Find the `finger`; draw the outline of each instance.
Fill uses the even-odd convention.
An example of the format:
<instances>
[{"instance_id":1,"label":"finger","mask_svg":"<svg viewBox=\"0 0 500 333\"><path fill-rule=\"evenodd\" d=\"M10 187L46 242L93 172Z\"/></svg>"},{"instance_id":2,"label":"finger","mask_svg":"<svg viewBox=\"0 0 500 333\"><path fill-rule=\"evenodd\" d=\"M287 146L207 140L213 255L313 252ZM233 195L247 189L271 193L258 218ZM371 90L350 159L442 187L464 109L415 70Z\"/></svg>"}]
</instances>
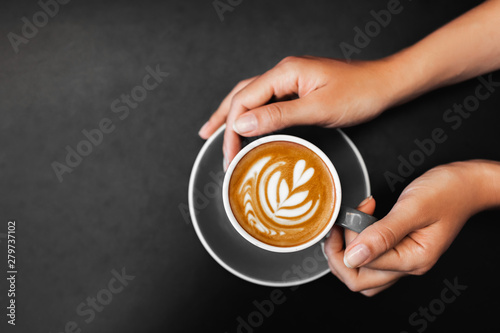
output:
<instances>
[{"instance_id":1,"label":"finger","mask_svg":"<svg viewBox=\"0 0 500 333\"><path fill-rule=\"evenodd\" d=\"M398 272L376 270L372 270L367 268L352 269L345 266L343 260L344 255L342 235L337 226L332 232L329 238L325 243L325 253L327 254L329 266L333 274L337 276L350 290L358 292L369 289L378 288L396 281L405 274L404 273Z\"/></svg>"},{"instance_id":2,"label":"finger","mask_svg":"<svg viewBox=\"0 0 500 333\"><path fill-rule=\"evenodd\" d=\"M211 116L209 120L203 125L199 132L199 136L204 139L208 139L221 125L225 123L230 106L231 101L234 95L249 84L251 82L257 78L257 76L240 81L223 100L215 112Z\"/></svg>"},{"instance_id":3,"label":"finger","mask_svg":"<svg viewBox=\"0 0 500 333\"><path fill-rule=\"evenodd\" d=\"M399 200L387 216L366 228L346 247L344 261L347 267L358 267L369 263L388 251L394 251L392 258L398 258L398 263L402 262L397 253L393 248L404 238L413 231L426 226L425 211L420 207L418 198L413 197L409 197L410 199Z\"/></svg>"},{"instance_id":4,"label":"finger","mask_svg":"<svg viewBox=\"0 0 500 333\"><path fill-rule=\"evenodd\" d=\"M376 202L372 195L370 196L365 199L358 205L357 210L358 210L366 214L373 215L376 206Z\"/></svg>"},{"instance_id":5,"label":"finger","mask_svg":"<svg viewBox=\"0 0 500 333\"><path fill-rule=\"evenodd\" d=\"M226 124L226 128L224 133L223 146L224 166L224 170L226 171L230 163L234 158L241 148L241 139L239 135L231 128L230 129Z\"/></svg>"},{"instance_id":6,"label":"finger","mask_svg":"<svg viewBox=\"0 0 500 333\"><path fill-rule=\"evenodd\" d=\"M294 100L274 103L262 106L243 113L234 120L233 128L238 134L248 137L262 135L285 128L296 125L309 125L321 123L324 116L322 112L319 112L321 106L317 104L317 100L314 98L315 94L311 93L310 95Z\"/></svg>"},{"instance_id":7,"label":"finger","mask_svg":"<svg viewBox=\"0 0 500 333\"><path fill-rule=\"evenodd\" d=\"M368 289L360 291L360 293L364 295L364 296L371 297L387 289L396 283L399 280L396 280L380 287Z\"/></svg>"},{"instance_id":8,"label":"finger","mask_svg":"<svg viewBox=\"0 0 500 333\"><path fill-rule=\"evenodd\" d=\"M342 237L342 228L338 226L334 225L331 230L327 239L324 244L324 251L329 263L330 268L333 274L337 276L337 271L336 267L330 264L330 257L334 258L332 257L337 253L343 250L344 246L344 241Z\"/></svg>"},{"instance_id":9,"label":"finger","mask_svg":"<svg viewBox=\"0 0 500 333\"><path fill-rule=\"evenodd\" d=\"M298 92L298 71L280 66L275 67L254 80L234 95L232 99L226 122L226 130L224 136L224 143L223 148L226 161L230 163L240 148L240 139L233 126L235 120L245 112L260 107L268 102L273 96L279 99L285 96ZM247 125L252 126L257 125L248 121Z\"/></svg>"},{"instance_id":10,"label":"finger","mask_svg":"<svg viewBox=\"0 0 500 333\"><path fill-rule=\"evenodd\" d=\"M415 250L421 247L421 244L416 243L413 238L407 236L393 249L390 250L371 262L363 266L375 270L381 270L400 271L413 274L417 273L419 269L428 270L424 262L429 265L428 256L422 256L416 253ZM357 209L372 216L375 209L375 200L371 197L369 197L358 206ZM348 229L344 229L344 237L346 246L348 246L359 234ZM377 288L377 291L371 290L366 294L373 295L381 291L390 286L390 285L384 288ZM411 260L415 255L418 260ZM400 258L411 258L401 260ZM438 244L437 241L431 243ZM434 263L433 261L430 265L431 267Z\"/></svg>"},{"instance_id":11,"label":"finger","mask_svg":"<svg viewBox=\"0 0 500 333\"><path fill-rule=\"evenodd\" d=\"M436 230L434 225L428 227L412 232L393 248L371 262L363 266L371 269L386 270L396 270L415 275L421 275L428 271L437 261L441 254L445 251L449 244L443 244L440 238L443 233ZM425 242L421 241L425 239Z\"/></svg>"},{"instance_id":12,"label":"finger","mask_svg":"<svg viewBox=\"0 0 500 333\"><path fill-rule=\"evenodd\" d=\"M372 195L370 196L365 199L358 205L357 210L370 215L374 215L373 214L375 210L376 202ZM357 236L359 234L355 232L345 228L344 233L345 243L347 247Z\"/></svg>"},{"instance_id":13,"label":"finger","mask_svg":"<svg viewBox=\"0 0 500 333\"><path fill-rule=\"evenodd\" d=\"M376 206L376 202L372 195L366 198L358 205L357 209L362 212L371 215L373 215ZM347 246L351 241L357 237L358 233L355 232L348 229L344 229L344 233L345 245Z\"/></svg>"}]
</instances>

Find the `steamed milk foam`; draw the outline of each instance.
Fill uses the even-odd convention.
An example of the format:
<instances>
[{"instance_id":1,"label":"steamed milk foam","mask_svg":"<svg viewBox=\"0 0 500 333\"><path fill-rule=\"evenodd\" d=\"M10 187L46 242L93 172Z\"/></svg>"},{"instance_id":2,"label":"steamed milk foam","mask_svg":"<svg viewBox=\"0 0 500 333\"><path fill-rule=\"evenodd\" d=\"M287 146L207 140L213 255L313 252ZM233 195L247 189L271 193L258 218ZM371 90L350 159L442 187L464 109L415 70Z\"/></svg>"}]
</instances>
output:
<instances>
[{"instance_id":1,"label":"steamed milk foam","mask_svg":"<svg viewBox=\"0 0 500 333\"><path fill-rule=\"evenodd\" d=\"M276 141L260 145L248 152L238 163L233 172L229 186L229 200L232 211L237 221L247 233L264 243L275 246L286 247L299 245L307 242L321 233L331 220L335 203L335 184L328 168L319 156L308 148L296 143L281 141Z\"/></svg>"}]
</instances>

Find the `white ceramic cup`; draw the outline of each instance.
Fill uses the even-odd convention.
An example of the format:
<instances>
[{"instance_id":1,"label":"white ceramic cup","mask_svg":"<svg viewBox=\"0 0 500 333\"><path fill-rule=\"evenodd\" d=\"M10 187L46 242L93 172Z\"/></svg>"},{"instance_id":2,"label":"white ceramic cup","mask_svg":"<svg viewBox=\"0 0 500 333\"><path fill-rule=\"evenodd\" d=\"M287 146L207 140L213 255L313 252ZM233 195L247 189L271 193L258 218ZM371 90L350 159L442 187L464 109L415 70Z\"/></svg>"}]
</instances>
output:
<instances>
[{"instance_id":1,"label":"white ceramic cup","mask_svg":"<svg viewBox=\"0 0 500 333\"><path fill-rule=\"evenodd\" d=\"M378 220L374 217L352 208L341 205L342 198L341 183L337 172L327 155L322 152L319 148L304 139L288 135L269 135L251 142L240 151L232 161L227 170L224 179L222 190L223 203L227 215L232 225L242 237L252 244L262 249L279 253L287 253L299 251L307 248L322 240L328 233L334 224L336 224L359 233L367 227ZM270 245L255 238L245 231L236 219L232 211L229 201L229 184L234 170L241 159L251 150L263 144L277 141L284 141L299 144L311 150L318 156L319 156L328 168L335 184L335 201L334 210L331 218L326 227L316 237L305 243L296 246L282 247Z\"/></svg>"},{"instance_id":2,"label":"white ceramic cup","mask_svg":"<svg viewBox=\"0 0 500 333\"><path fill-rule=\"evenodd\" d=\"M336 170L329 158L317 147L311 143L303 139L294 136L286 135L270 135L253 141L242 149L231 162L226 172L222 188L223 202L226 213L232 225L242 237L257 247L274 252L285 253L299 251L307 248L315 244L326 236L334 224L338 217L341 206L342 195L340 179ZM282 141L295 143L303 146L309 149L319 156L328 168L335 184L335 198L334 209L330 221L318 235L309 241L300 245L285 247L274 246L265 243L255 238L245 231L233 214L229 201L229 184L234 170L241 159L251 150L263 144L276 141Z\"/></svg>"}]
</instances>

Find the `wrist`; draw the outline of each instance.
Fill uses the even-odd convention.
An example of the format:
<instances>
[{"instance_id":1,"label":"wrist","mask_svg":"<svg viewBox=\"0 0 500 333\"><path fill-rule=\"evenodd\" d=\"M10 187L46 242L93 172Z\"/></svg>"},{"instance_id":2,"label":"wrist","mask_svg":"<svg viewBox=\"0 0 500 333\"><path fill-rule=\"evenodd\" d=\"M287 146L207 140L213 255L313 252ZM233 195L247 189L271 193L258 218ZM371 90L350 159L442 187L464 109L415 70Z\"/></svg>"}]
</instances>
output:
<instances>
[{"instance_id":1,"label":"wrist","mask_svg":"<svg viewBox=\"0 0 500 333\"><path fill-rule=\"evenodd\" d=\"M388 86L390 90L391 100L388 107L399 105L411 100L435 88L440 85L438 70L436 67L429 65L433 60L427 59L428 55L419 53L414 47L410 47L385 58L378 60L387 78Z\"/></svg>"},{"instance_id":2,"label":"wrist","mask_svg":"<svg viewBox=\"0 0 500 333\"><path fill-rule=\"evenodd\" d=\"M473 204L474 213L476 213L483 210L500 207L500 162L485 160L469 160L471 161L459 162L462 167L461 177L466 181L466 189L469 189L470 197Z\"/></svg>"},{"instance_id":3,"label":"wrist","mask_svg":"<svg viewBox=\"0 0 500 333\"><path fill-rule=\"evenodd\" d=\"M369 78L370 92L373 96L376 103L370 105L376 109L376 113L380 113L391 107L402 104L410 100L418 95L417 90L420 79L414 74L408 72L407 65L399 53L388 57L376 60L362 61L358 63L362 70L371 74L367 77Z\"/></svg>"}]
</instances>

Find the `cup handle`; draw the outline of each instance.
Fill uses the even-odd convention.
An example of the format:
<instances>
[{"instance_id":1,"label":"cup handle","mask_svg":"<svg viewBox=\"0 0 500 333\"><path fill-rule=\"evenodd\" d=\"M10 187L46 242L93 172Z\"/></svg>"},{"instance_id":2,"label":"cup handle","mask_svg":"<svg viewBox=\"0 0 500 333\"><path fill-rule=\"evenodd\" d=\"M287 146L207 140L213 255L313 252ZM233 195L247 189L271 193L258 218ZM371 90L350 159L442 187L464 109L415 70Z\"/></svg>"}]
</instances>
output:
<instances>
[{"instance_id":1,"label":"cup handle","mask_svg":"<svg viewBox=\"0 0 500 333\"><path fill-rule=\"evenodd\" d=\"M350 230L360 233L362 231L370 225L379 220L373 216L364 213L355 209L348 207L342 205L340 209L339 214L335 223L335 225L339 225Z\"/></svg>"}]
</instances>

